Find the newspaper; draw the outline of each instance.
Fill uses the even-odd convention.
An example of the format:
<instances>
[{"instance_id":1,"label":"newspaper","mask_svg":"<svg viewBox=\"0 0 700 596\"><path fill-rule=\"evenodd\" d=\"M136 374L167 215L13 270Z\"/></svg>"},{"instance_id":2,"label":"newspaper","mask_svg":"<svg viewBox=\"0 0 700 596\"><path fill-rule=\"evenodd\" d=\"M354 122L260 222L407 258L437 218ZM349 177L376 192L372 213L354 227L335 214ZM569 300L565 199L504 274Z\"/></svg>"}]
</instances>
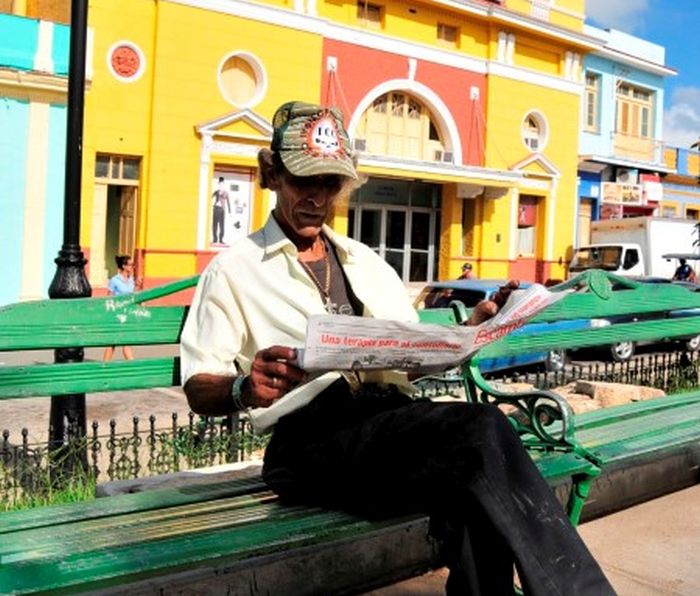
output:
<instances>
[{"instance_id":1,"label":"newspaper","mask_svg":"<svg viewBox=\"0 0 700 596\"><path fill-rule=\"evenodd\" d=\"M308 372L394 369L424 373L435 372L451 368L463 362L484 346L516 330L543 309L566 296L568 292L551 292L539 284L534 284L526 289L513 291L505 304L495 316L478 326L447 326L422 323L414 323L339 315L313 315L308 321L305 347L298 350L298 365Z\"/></svg>"},{"instance_id":2,"label":"newspaper","mask_svg":"<svg viewBox=\"0 0 700 596\"><path fill-rule=\"evenodd\" d=\"M448 326L419 323L409 323L352 316L334 315L313 315L308 322L305 347L297 350L297 365L309 372L308 381L293 389L267 408L256 408L249 411L249 419L256 433L268 432L279 418L290 413L307 404L342 375L340 371L393 369L413 371L419 373L437 372L458 365L484 346L514 331L543 309L567 295L568 291L552 293L539 284L512 292L507 302L495 316L478 326Z\"/></svg>"}]
</instances>

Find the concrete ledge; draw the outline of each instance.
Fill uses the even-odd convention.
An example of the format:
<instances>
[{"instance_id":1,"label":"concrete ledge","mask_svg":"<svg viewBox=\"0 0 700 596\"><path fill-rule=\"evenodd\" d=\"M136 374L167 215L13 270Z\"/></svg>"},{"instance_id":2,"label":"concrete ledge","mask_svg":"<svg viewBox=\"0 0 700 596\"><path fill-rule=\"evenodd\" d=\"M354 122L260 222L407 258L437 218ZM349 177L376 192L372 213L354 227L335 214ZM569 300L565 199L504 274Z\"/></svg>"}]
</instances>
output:
<instances>
[{"instance_id":1,"label":"concrete ledge","mask_svg":"<svg viewBox=\"0 0 700 596\"><path fill-rule=\"evenodd\" d=\"M238 560L226 556L200 564L193 564L191 569L177 571L160 576L155 572L153 577L98 591L103 596L215 596L226 594L241 596L316 596L325 594L342 595L356 594L424 573L443 565L439 545L428 536L428 520L424 517L415 517L360 535L315 545L303 546L270 554Z\"/></svg>"},{"instance_id":2,"label":"concrete ledge","mask_svg":"<svg viewBox=\"0 0 700 596\"><path fill-rule=\"evenodd\" d=\"M612 464L605 468L600 476L594 480L589 497L582 512L581 521L586 522L700 483L700 442L696 441L660 453L656 452L644 455L617 465Z\"/></svg>"}]
</instances>

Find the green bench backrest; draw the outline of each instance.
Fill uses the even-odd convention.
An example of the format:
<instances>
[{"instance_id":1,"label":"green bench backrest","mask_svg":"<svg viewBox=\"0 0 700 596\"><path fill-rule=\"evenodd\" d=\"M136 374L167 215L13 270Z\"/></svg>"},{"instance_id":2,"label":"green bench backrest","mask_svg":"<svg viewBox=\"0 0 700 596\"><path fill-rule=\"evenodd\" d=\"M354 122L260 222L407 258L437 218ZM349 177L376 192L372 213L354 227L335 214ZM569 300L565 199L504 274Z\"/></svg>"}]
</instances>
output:
<instances>
[{"instance_id":1,"label":"green bench backrest","mask_svg":"<svg viewBox=\"0 0 700 596\"><path fill-rule=\"evenodd\" d=\"M0 351L39 350L75 347L93 347L111 345L161 345L178 343L187 310L185 306L147 306L147 302L168 296L195 286L199 278L192 277L156 288L121 297L107 297L61 300L47 300L18 303L0 308ZM57 364L34 364L0 367L0 399L5 398L82 393L175 386L180 384L179 357L140 358L132 361L90 362L73 362Z\"/></svg>"},{"instance_id":2,"label":"green bench backrest","mask_svg":"<svg viewBox=\"0 0 700 596\"><path fill-rule=\"evenodd\" d=\"M195 276L159 287L126 296L32 301L18 303L0 307L0 351L117 345L171 344L178 342L186 311L185 306L146 306L147 302L168 296L196 285L199 278Z\"/></svg>"},{"instance_id":3,"label":"green bench backrest","mask_svg":"<svg viewBox=\"0 0 700 596\"><path fill-rule=\"evenodd\" d=\"M481 349L475 358L475 362L484 358L515 355L527 352L580 348L605 345L621 341L652 341L700 334L700 294L678 285L642 283L607 274L601 271L591 271L563 284L552 287L551 291L561 291L586 284L585 288L570 295L538 314L531 322L543 323L557 321L581 319L597 319L620 316L633 317L637 320L586 329L539 331L535 334L512 334ZM664 316L669 310L698 309L698 313L680 318L669 318Z\"/></svg>"},{"instance_id":4,"label":"green bench backrest","mask_svg":"<svg viewBox=\"0 0 700 596\"><path fill-rule=\"evenodd\" d=\"M147 306L147 302L196 286L197 276L170 284L124 297L110 297L64 300L47 300L14 304L0 308L0 351L29 350L116 345L144 345L177 344L188 309L182 306ZM0 398L97 392L179 385L179 358L142 358L132 361L88 362L0 367ZM672 284L643 284L597 272L590 272L552 289L556 291L587 283L589 290L574 293L539 314L533 321L543 322L560 320L637 314L642 316L671 309L700 309L700 294ZM513 355L527 351L580 348L613 343L622 339L635 341L660 339L700 334L700 311L698 315L675 319L641 320L585 330L540 332L534 335L510 335L483 348L472 361L475 365L481 358ZM421 311L421 321L451 325L464 320L468 314L460 304L454 304L452 308ZM611 290L611 281L627 289Z\"/></svg>"}]
</instances>

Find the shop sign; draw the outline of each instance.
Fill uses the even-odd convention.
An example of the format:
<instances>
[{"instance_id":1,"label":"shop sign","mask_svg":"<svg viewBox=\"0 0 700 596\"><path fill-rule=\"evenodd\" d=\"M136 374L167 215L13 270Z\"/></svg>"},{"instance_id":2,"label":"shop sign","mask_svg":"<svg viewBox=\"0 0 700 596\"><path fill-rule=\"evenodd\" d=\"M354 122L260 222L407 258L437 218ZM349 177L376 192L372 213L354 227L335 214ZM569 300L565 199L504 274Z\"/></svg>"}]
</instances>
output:
<instances>
[{"instance_id":1,"label":"shop sign","mask_svg":"<svg viewBox=\"0 0 700 596\"><path fill-rule=\"evenodd\" d=\"M643 195L641 185L607 182L601 183L602 189L602 202L610 204L631 205L643 205L642 199Z\"/></svg>"}]
</instances>

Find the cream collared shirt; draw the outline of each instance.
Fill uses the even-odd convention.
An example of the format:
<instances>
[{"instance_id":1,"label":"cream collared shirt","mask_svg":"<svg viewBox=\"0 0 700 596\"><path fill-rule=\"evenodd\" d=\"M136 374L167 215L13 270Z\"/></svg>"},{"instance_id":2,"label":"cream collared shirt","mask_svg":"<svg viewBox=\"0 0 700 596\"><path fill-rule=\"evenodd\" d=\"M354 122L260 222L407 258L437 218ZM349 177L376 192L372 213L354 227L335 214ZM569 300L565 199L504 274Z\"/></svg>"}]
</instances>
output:
<instances>
[{"instance_id":1,"label":"cream collared shirt","mask_svg":"<svg viewBox=\"0 0 700 596\"><path fill-rule=\"evenodd\" d=\"M285 235L271 215L264 227L217 256L202 274L181 336L181 364L183 385L191 376L202 373L227 376L250 372L251 364L257 352L273 345L303 347L307 322L309 315L325 313L321 297L316 287L299 263L297 248ZM339 260L357 297L364 305L364 316L415 322L418 318L402 282L393 269L366 245L334 233L327 225L322 230L336 248ZM259 408L251 411L251 420L258 431L268 430L279 417L307 403L339 377L338 373L329 373L293 390L269 408ZM411 389L404 373L384 371L364 374L364 381L395 384Z\"/></svg>"}]
</instances>

